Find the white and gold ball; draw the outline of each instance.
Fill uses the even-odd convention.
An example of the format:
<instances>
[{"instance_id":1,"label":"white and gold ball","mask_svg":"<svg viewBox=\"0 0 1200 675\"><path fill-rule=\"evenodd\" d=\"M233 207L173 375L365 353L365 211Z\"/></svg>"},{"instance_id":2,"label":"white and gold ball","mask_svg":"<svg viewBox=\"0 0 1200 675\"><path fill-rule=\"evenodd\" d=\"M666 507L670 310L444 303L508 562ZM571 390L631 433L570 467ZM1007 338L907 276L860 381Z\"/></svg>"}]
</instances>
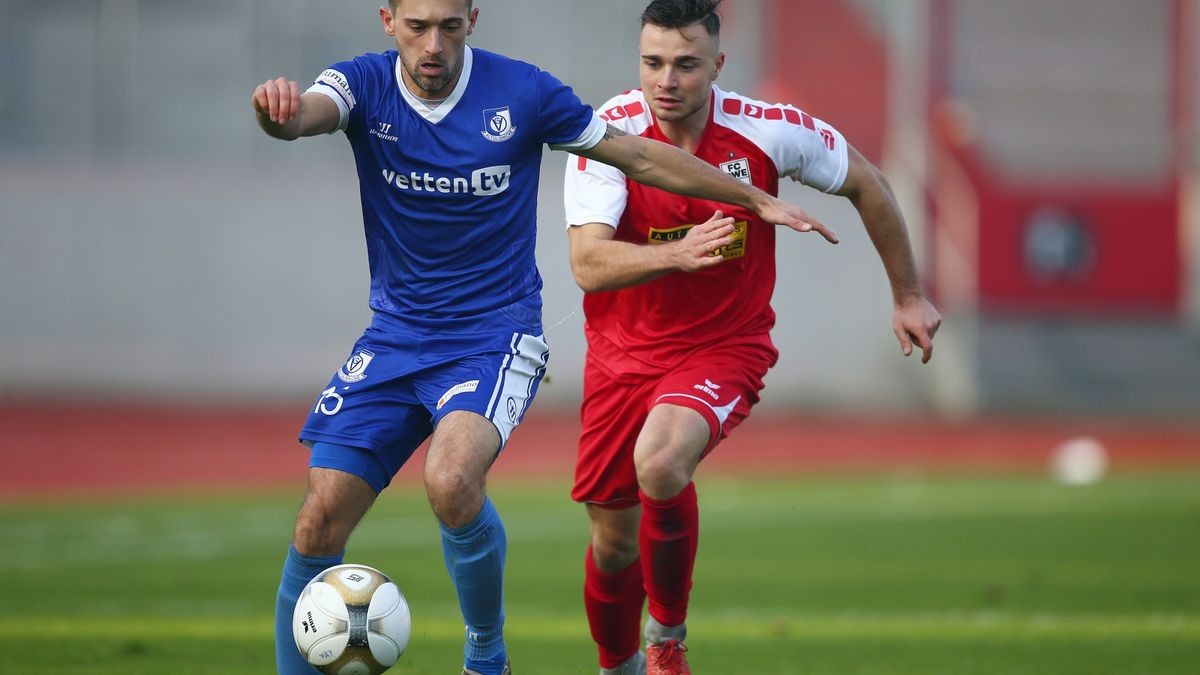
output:
<instances>
[{"instance_id":1,"label":"white and gold ball","mask_svg":"<svg viewBox=\"0 0 1200 675\"><path fill-rule=\"evenodd\" d=\"M327 675L378 675L395 664L407 646L411 635L411 617L408 605L398 586L379 570L360 564L344 564L329 568L309 582L299 596L293 616L293 631L297 647L308 662Z\"/></svg>"}]
</instances>

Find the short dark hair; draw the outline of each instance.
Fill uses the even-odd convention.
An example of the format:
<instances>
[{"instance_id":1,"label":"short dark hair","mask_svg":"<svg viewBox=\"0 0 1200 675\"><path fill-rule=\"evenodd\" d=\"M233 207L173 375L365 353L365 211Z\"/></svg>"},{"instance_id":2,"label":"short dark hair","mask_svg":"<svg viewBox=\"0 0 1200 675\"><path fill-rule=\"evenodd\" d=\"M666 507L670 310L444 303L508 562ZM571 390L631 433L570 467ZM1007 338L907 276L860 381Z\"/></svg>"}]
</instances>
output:
<instances>
[{"instance_id":1,"label":"short dark hair","mask_svg":"<svg viewBox=\"0 0 1200 675\"><path fill-rule=\"evenodd\" d=\"M389 6L394 13L401 0L389 0ZM467 5L468 11L472 11L473 0L467 0Z\"/></svg>"},{"instance_id":2,"label":"short dark hair","mask_svg":"<svg viewBox=\"0 0 1200 675\"><path fill-rule=\"evenodd\" d=\"M721 17L717 10L723 0L652 0L641 15L641 26L644 27L648 24L664 28L683 28L700 22L710 36L719 36Z\"/></svg>"}]
</instances>

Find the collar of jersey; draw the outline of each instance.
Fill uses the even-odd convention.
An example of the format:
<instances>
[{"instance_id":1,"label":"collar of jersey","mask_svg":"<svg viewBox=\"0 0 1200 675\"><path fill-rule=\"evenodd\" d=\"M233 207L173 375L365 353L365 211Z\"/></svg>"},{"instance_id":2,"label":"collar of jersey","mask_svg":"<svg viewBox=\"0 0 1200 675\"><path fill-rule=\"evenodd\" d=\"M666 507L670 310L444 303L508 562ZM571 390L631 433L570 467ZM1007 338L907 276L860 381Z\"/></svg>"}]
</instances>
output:
<instances>
[{"instance_id":1,"label":"collar of jersey","mask_svg":"<svg viewBox=\"0 0 1200 675\"><path fill-rule=\"evenodd\" d=\"M462 68L457 84L451 94L438 106L431 110L418 98L409 91L403 80L401 61L397 55L395 70L395 77L401 93L405 101L414 111L433 124L437 124L451 112L463 95L470 79L473 62L473 53L471 47L465 45L464 50Z\"/></svg>"}]
</instances>

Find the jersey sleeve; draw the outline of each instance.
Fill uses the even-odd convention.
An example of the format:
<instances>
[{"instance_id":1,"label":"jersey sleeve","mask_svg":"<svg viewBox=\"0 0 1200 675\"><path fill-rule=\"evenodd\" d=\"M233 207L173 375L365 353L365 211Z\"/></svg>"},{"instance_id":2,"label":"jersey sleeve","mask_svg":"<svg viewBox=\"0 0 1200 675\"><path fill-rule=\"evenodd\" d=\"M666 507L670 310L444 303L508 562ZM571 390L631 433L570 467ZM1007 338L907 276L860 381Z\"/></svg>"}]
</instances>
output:
<instances>
[{"instance_id":1,"label":"jersey sleeve","mask_svg":"<svg viewBox=\"0 0 1200 675\"><path fill-rule=\"evenodd\" d=\"M604 223L616 229L627 204L628 194L626 178L622 172L607 164L572 155L567 162L564 183L564 202L567 226L577 226L595 222Z\"/></svg>"},{"instance_id":2,"label":"jersey sleeve","mask_svg":"<svg viewBox=\"0 0 1200 675\"><path fill-rule=\"evenodd\" d=\"M789 106L789 110L801 120L801 124L778 124L774 126L785 135L779 139L779 169L781 175L785 175L793 180L827 193L837 192L842 186L847 175L849 163L848 145L841 133L831 126Z\"/></svg>"},{"instance_id":3,"label":"jersey sleeve","mask_svg":"<svg viewBox=\"0 0 1200 675\"><path fill-rule=\"evenodd\" d=\"M340 62L332 65L320 74L306 92L318 93L326 96L333 100L340 112L339 123L332 133L339 130L345 131L357 104L356 91L362 92L363 70L357 60Z\"/></svg>"},{"instance_id":4,"label":"jersey sleeve","mask_svg":"<svg viewBox=\"0 0 1200 675\"><path fill-rule=\"evenodd\" d=\"M595 146L602 139L606 126L593 109L581 101L572 89L547 72L539 70L536 73L538 92L539 118L542 126L542 141L555 150L587 149Z\"/></svg>"}]
</instances>

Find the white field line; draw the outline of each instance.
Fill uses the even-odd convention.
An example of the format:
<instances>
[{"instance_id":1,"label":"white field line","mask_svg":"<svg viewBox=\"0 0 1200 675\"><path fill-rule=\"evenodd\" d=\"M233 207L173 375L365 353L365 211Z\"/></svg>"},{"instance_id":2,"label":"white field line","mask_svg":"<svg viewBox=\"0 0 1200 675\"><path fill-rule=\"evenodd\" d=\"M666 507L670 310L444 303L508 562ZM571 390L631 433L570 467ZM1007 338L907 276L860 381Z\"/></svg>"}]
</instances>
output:
<instances>
[{"instance_id":1,"label":"white field line","mask_svg":"<svg viewBox=\"0 0 1200 675\"><path fill-rule=\"evenodd\" d=\"M800 613L763 615L751 608L707 614L698 610L689 617L689 632L696 640L727 639L774 641L781 638L818 641L851 642L876 639L902 641L1017 640L1042 640L1050 638L1091 640L1124 637L1170 640L1200 639L1200 617L1193 615L1163 614L1135 615L1109 615L969 613L829 614ZM91 639L150 638L157 637L223 640L234 634L250 640L270 637L274 628L269 618L223 617L158 617L139 619L112 616L68 618L23 616L0 618L0 641L55 638L72 639L84 634ZM580 639L588 631L582 616L575 618L513 610L505 632L513 637ZM462 624L446 611L443 618L425 617L415 622L413 634L439 639L462 639Z\"/></svg>"}]
</instances>

